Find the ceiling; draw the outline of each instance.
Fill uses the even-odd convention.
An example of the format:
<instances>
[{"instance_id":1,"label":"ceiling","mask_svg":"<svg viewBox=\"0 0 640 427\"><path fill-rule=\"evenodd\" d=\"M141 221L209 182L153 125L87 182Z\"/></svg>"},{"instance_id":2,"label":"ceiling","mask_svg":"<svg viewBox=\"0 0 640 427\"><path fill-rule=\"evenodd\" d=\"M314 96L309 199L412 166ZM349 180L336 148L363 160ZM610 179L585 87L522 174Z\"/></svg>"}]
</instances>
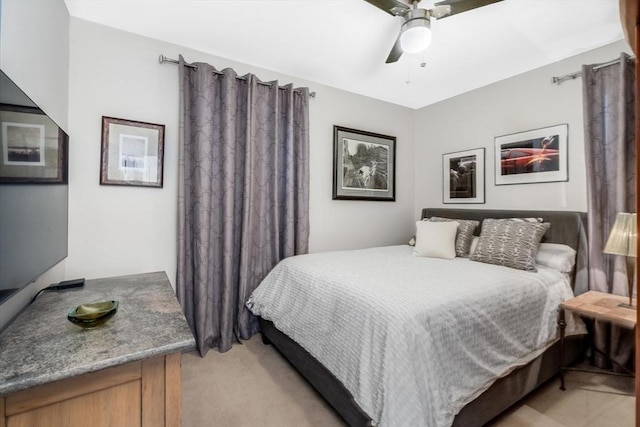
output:
<instances>
[{"instance_id":1,"label":"ceiling","mask_svg":"<svg viewBox=\"0 0 640 427\"><path fill-rule=\"evenodd\" d=\"M214 55L411 108L419 108L495 82L622 39L617 0L508 0L442 19L432 23L433 39L431 46L422 54L404 54L396 64L384 64L403 20L387 14L362 0L233 0L65 0L70 14L75 17L187 47ZM422 0L420 7L430 7L434 0Z\"/></svg>"}]
</instances>

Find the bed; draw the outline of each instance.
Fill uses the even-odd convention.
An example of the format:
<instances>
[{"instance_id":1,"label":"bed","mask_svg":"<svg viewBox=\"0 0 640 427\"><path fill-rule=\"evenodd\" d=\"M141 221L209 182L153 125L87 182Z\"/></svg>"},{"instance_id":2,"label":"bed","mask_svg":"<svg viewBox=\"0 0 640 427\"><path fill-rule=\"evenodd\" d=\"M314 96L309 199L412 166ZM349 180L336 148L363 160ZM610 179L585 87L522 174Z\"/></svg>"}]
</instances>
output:
<instances>
[{"instance_id":1,"label":"bed","mask_svg":"<svg viewBox=\"0 0 640 427\"><path fill-rule=\"evenodd\" d=\"M252 295L247 305L259 318L263 339L273 344L337 411L349 425L399 425L466 426L483 425L534 389L558 373L560 364L556 335L557 303L570 297L574 274L563 274L542 266L534 273L457 258L450 260L414 257L410 245L308 255L282 261ZM567 245L580 253L586 239L583 226L584 214L576 212L423 209L422 218L438 217L482 221L487 218L541 218L552 225L544 233L543 242ZM583 336L575 335L565 342L565 363L569 363L584 352Z\"/></svg>"}]
</instances>

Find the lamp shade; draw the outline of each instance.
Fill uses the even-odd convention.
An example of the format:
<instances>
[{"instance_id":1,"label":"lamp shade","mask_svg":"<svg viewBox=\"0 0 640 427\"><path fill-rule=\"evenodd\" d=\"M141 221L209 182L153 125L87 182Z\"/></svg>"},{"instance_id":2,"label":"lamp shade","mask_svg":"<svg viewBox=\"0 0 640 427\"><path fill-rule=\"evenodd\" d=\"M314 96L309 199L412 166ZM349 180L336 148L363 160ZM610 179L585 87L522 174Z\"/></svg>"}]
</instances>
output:
<instances>
[{"instance_id":1,"label":"lamp shade","mask_svg":"<svg viewBox=\"0 0 640 427\"><path fill-rule=\"evenodd\" d=\"M404 52L411 53L417 53L426 49L429 45L431 41L431 29L425 26L415 26L408 29L403 32L400 39L401 47Z\"/></svg>"},{"instance_id":2,"label":"lamp shade","mask_svg":"<svg viewBox=\"0 0 640 427\"><path fill-rule=\"evenodd\" d=\"M400 37L400 45L403 51L407 53L417 53L426 49L431 42L431 26L429 10L416 8L411 10L405 17L405 21L402 26Z\"/></svg>"},{"instance_id":3,"label":"lamp shade","mask_svg":"<svg viewBox=\"0 0 640 427\"><path fill-rule=\"evenodd\" d=\"M636 213L618 213L615 221L612 227L603 252L609 254L622 255L627 256L636 257L636 240L637 238Z\"/></svg>"}]
</instances>

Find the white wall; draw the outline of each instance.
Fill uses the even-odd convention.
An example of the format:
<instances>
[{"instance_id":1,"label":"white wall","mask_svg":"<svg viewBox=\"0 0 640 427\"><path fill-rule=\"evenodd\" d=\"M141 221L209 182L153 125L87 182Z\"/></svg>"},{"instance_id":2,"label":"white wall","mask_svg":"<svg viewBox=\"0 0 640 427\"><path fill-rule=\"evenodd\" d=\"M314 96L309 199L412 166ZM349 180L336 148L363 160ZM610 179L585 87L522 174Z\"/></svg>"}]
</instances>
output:
<instances>
[{"instance_id":1,"label":"white wall","mask_svg":"<svg viewBox=\"0 0 640 427\"><path fill-rule=\"evenodd\" d=\"M69 38L69 15L63 0L1 0L0 47L0 68L43 110L61 127L67 131L68 117Z\"/></svg>"},{"instance_id":2,"label":"white wall","mask_svg":"<svg viewBox=\"0 0 640 427\"><path fill-rule=\"evenodd\" d=\"M582 65L605 62L618 58L622 51L631 52L624 40L606 46L458 96L424 108L415 112L415 206L417 215L422 207L437 207L441 206L476 209L512 209L571 210L586 211L586 180L583 125L582 82L580 78L559 85L552 84L552 77L564 75L580 70ZM494 137L568 122L569 182L495 186L494 169ZM486 205L442 204L442 154L482 147L486 148Z\"/></svg>"},{"instance_id":3,"label":"white wall","mask_svg":"<svg viewBox=\"0 0 640 427\"><path fill-rule=\"evenodd\" d=\"M0 4L0 68L42 109L63 129L68 130L68 88L69 66L69 16L65 5L62 0L34 0L30 1L12 0L2 0ZM63 261L45 273L35 282L13 296L3 304L0 313L0 329L26 306L37 291L51 283L61 281L65 275L65 262Z\"/></svg>"},{"instance_id":4,"label":"white wall","mask_svg":"<svg viewBox=\"0 0 640 427\"><path fill-rule=\"evenodd\" d=\"M205 54L189 49L72 18L70 28L70 85L69 89L70 159L70 226L67 277L99 277L159 270L167 271L169 278L174 282L176 265L177 140L178 130L178 68L171 64L160 65L157 60L159 53L175 59L182 53L188 62L206 61L218 68L232 67L240 74L253 72L266 81L278 79L281 84L292 82L297 86L308 86L318 94L310 103L310 218L311 224L310 251L319 251L400 243L412 233L413 209L413 114L412 110ZM333 124L397 136L397 191L395 203L377 202L332 201ZM102 115L148 122L165 124L164 189L99 186L101 119Z\"/></svg>"},{"instance_id":5,"label":"white wall","mask_svg":"<svg viewBox=\"0 0 640 427\"><path fill-rule=\"evenodd\" d=\"M311 101L310 112L311 142L310 219L311 223L310 252L360 248L402 243L413 234L414 223L413 208L414 182L413 157L413 110L312 83L308 83L317 93L316 99ZM387 135L396 136L396 202L387 202L332 200L333 152L333 124Z\"/></svg>"}]
</instances>

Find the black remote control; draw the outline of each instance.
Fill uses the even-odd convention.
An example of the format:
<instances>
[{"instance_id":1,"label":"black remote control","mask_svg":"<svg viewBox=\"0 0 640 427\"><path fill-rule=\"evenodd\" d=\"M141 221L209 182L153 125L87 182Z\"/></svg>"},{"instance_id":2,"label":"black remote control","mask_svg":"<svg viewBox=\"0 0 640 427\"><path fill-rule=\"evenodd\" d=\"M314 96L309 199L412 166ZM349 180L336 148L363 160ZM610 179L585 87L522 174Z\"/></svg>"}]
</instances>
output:
<instances>
[{"instance_id":1,"label":"black remote control","mask_svg":"<svg viewBox=\"0 0 640 427\"><path fill-rule=\"evenodd\" d=\"M76 279L63 281L58 284L54 289L61 290L73 288L80 287L84 286L85 281L84 277L80 279Z\"/></svg>"}]
</instances>

